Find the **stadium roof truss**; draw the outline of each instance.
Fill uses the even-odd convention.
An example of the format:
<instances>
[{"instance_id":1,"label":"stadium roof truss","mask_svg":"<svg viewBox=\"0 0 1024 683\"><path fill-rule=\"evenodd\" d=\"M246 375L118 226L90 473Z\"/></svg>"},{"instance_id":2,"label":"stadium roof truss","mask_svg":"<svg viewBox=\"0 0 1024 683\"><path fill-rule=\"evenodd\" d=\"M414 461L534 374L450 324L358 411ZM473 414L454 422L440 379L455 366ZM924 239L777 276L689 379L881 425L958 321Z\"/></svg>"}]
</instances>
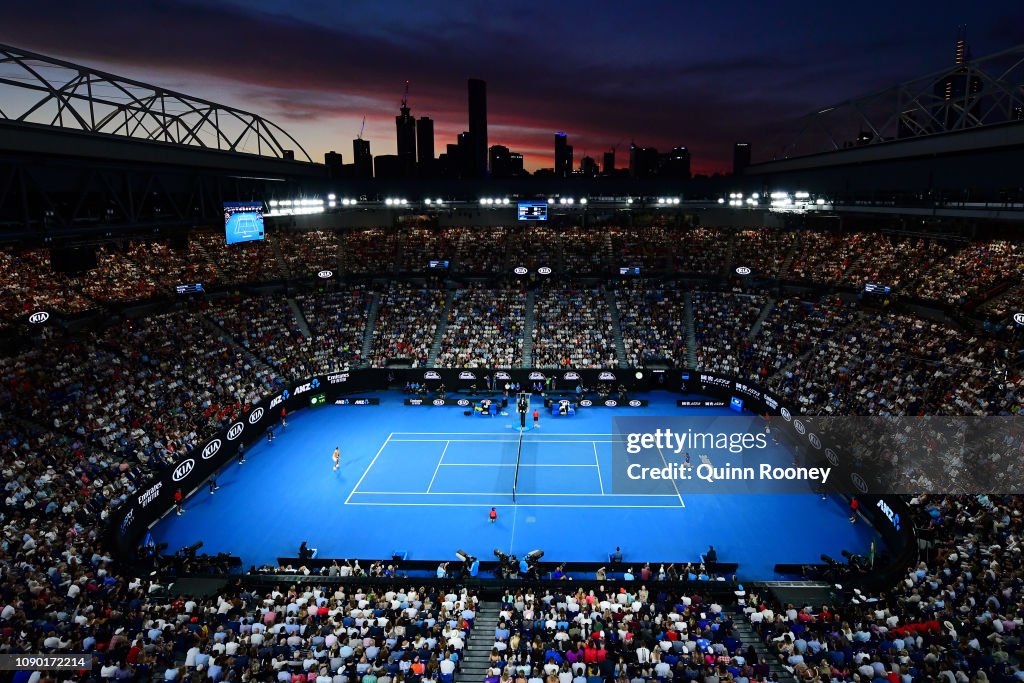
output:
<instances>
[{"instance_id":1,"label":"stadium roof truss","mask_svg":"<svg viewBox=\"0 0 1024 683\"><path fill-rule=\"evenodd\" d=\"M255 114L51 57L0 44L0 121L41 125L221 151L251 154L284 160L288 149L312 163L310 156L293 137L277 125Z\"/></svg>"},{"instance_id":2,"label":"stadium roof truss","mask_svg":"<svg viewBox=\"0 0 1024 683\"><path fill-rule=\"evenodd\" d=\"M1024 122L1024 44L1010 49L896 85L871 94L826 107L799 120L778 158L789 158L939 134L964 131L995 125Z\"/></svg>"}]
</instances>

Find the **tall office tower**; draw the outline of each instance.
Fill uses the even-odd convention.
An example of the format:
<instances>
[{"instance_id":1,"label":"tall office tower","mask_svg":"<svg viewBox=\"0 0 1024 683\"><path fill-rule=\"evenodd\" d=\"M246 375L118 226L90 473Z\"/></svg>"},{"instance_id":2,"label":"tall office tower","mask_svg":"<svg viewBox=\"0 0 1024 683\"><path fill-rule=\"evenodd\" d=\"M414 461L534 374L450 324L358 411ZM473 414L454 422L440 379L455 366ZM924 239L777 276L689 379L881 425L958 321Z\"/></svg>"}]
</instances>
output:
<instances>
[{"instance_id":1,"label":"tall office tower","mask_svg":"<svg viewBox=\"0 0 1024 683\"><path fill-rule=\"evenodd\" d=\"M512 172L510 151L508 147L501 145L495 145L490 147L489 152L489 166L491 177L498 178L506 178L511 176Z\"/></svg>"},{"instance_id":2,"label":"tall office tower","mask_svg":"<svg viewBox=\"0 0 1024 683\"><path fill-rule=\"evenodd\" d=\"M733 175L742 175L746 167L750 165L751 159L751 147L750 143L744 142L738 142L734 144L733 161Z\"/></svg>"},{"instance_id":3,"label":"tall office tower","mask_svg":"<svg viewBox=\"0 0 1024 683\"><path fill-rule=\"evenodd\" d=\"M420 176L426 176L431 175L434 163L434 136L433 121L428 117L422 117L417 120L416 128L417 146L417 162L419 166Z\"/></svg>"},{"instance_id":4,"label":"tall office tower","mask_svg":"<svg viewBox=\"0 0 1024 683\"><path fill-rule=\"evenodd\" d=\"M471 138L471 165L473 177L483 178L487 175L488 134L487 125L486 82L480 79L468 79L469 128L469 134Z\"/></svg>"},{"instance_id":5,"label":"tall office tower","mask_svg":"<svg viewBox=\"0 0 1024 683\"><path fill-rule=\"evenodd\" d=\"M653 177L657 172L659 160L659 156L656 148L636 146L634 142L630 144L630 173L631 177L646 178Z\"/></svg>"},{"instance_id":6,"label":"tall office tower","mask_svg":"<svg viewBox=\"0 0 1024 683\"><path fill-rule=\"evenodd\" d=\"M370 148L370 141L366 139L358 138L353 140L354 162L356 177L360 179L369 179L373 177L373 159Z\"/></svg>"},{"instance_id":7,"label":"tall office tower","mask_svg":"<svg viewBox=\"0 0 1024 683\"><path fill-rule=\"evenodd\" d=\"M404 177L411 177L415 175L416 153L416 123L415 118L411 116L409 106L404 98L400 110L400 115L396 117L397 148L400 170L400 174Z\"/></svg>"},{"instance_id":8,"label":"tall office tower","mask_svg":"<svg viewBox=\"0 0 1024 683\"><path fill-rule=\"evenodd\" d=\"M458 155L461 165L459 171L459 177L464 178L471 178L476 177L477 167L474 157L475 149L473 143L473 138L470 132L464 131L457 136Z\"/></svg>"},{"instance_id":9,"label":"tall office tower","mask_svg":"<svg viewBox=\"0 0 1024 683\"><path fill-rule=\"evenodd\" d=\"M607 176L615 172L615 151L611 150L603 153L603 161L602 174Z\"/></svg>"},{"instance_id":10,"label":"tall office tower","mask_svg":"<svg viewBox=\"0 0 1024 683\"><path fill-rule=\"evenodd\" d=\"M598 175L599 169L598 165L595 159L589 156L584 156L581 160L581 164L580 168L581 174L585 177L595 177Z\"/></svg>"},{"instance_id":11,"label":"tall office tower","mask_svg":"<svg viewBox=\"0 0 1024 683\"><path fill-rule=\"evenodd\" d=\"M554 136L554 173L556 177L568 177L572 171L571 154L567 136L564 132L557 132Z\"/></svg>"},{"instance_id":12,"label":"tall office tower","mask_svg":"<svg viewBox=\"0 0 1024 683\"><path fill-rule=\"evenodd\" d=\"M659 175L676 178L691 178L691 159L689 151L686 147L674 147L671 152L665 154L661 160L661 164Z\"/></svg>"}]
</instances>

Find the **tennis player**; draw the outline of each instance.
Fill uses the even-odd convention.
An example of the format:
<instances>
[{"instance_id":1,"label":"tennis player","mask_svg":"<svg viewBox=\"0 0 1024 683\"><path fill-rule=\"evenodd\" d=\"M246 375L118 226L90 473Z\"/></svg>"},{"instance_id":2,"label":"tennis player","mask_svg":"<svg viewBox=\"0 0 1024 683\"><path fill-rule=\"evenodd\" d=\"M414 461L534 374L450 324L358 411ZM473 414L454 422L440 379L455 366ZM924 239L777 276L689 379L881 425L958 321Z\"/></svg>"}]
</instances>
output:
<instances>
[{"instance_id":1,"label":"tennis player","mask_svg":"<svg viewBox=\"0 0 1024 683\"><path fill-rule=\"evenodd\" d=\"M340 465L340 448L336 447L332 454L332 458L334 465L332 471L336 471Z\"/></svg>"}]
</instances>

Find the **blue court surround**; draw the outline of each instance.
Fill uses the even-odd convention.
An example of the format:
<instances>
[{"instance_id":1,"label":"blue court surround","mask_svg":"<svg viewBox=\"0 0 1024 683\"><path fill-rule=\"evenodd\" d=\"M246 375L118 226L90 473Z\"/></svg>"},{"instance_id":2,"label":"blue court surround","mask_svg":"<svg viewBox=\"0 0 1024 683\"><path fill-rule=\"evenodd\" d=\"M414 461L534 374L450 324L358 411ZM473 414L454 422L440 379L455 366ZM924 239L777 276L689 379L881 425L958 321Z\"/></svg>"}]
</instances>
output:
<instances>
[{"instance_id":1,"label":"blue court surround","mask_svg":"<svg viewBox=\"0 0 1024 683\"><path fill-rule=\"evenodd\" d=\"M519 555L542 548L550 561L602 561L619 545L627 562L692 562L713 543L722 561L738 562L743 579L771 579L775 563L817 563L822 552L838 558L843 549L863 554L877 534L862 520L850 525L844 500L816 495L615 495L612 485L612 417L630 415L735 415L727 408L676 408L677 394L653 392L649 408L583 409L576 416L555 418L542 411L539 430L530 425L524 437L516 504L511 497L518 442L518 415L465 416L459 407L406 407L399 392L379 392L380 406L328 406L295 412L272 444L262 441L248 449L246 464L231 463L217 477L221 489L211 496L203 486L186 502L184 516L167 515L154 526L153 537L174 549L202 540L205 552L238 554L246 567L294 555L301 539L318 548L320 557L384 558L401 549L412 559L453 560L456 548L490 559L495 548ZM336 446L341 446L341 467L334 472L331 455ZM498 521L492 525L487 516L491 506L498 508ZM790 459L780 447L775 455L781 464Z\"/></svg>"}]
</instances>

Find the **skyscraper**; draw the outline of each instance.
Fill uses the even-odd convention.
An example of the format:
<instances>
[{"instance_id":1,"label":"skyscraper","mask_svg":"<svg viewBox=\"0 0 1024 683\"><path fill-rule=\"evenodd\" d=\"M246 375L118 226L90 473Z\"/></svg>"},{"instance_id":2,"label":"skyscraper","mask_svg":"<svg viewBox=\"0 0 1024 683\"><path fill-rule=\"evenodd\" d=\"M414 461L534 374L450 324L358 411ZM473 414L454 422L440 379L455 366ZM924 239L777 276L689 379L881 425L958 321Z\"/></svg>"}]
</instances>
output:
<instances>
[{"instance_id":1,"label":"skyscraper","mask_svg":"<svg viewBox=\"0 0 1024 683\"><path fill-rule=\"evenodd\" d=\"M635 143L631 143L630 148L630 174L632 177L643 178L653 177L657 171L659 156L656 148L650 147L640 147L635 145Z\"/></svg>"},{"instance_id":2,"label":"skyscraper","mask_svg":"<svg viewBox=\"0 0 1024 683\"><path fill-rule=\"evenodd\" d=\"M396 117L397 149L401 176L410 177L414 175L416 159L416 123L415 118L411 116L407 102L403 100L400 110L400 115Z\"/></svg>"},{"instance_id":3,"label":"skyscraper","mask_svg":"<svg viewBox=\"0 0 1024 683\"><path fill-rule=\"evenodd\" d=\"M434 138L433 121L428 117L422 117L417 120L416 128L417 144L417 161L420 168L421 175L429 175L434 161Z\"/></svg>"},{"instance_id":4,"label":"skyscraper","mask_svg":"<svg viewBox=\"0 0 1024 683\"><path fill-rule=\"evenodd\" d=\"M744 142L738 142L734 144L733 163L733 175L742 175L745 169L751 163L751 147L750 143Z\"/></svg>"},{"instance_id":5,"label":"skyscraper","mask_svg":"<svg viewBox=\"0 0 1024 683\"><path fill-rule=\"evenodd\" d=\"M572 155L571 148L568 144L568 139L566 133L562 132L557 132L554 136L554 172L556 177L568 177L572 171Z\"/></svg>"},{"instance_id":6,"label":"skyscraper","mask_svg":"<svg viewBox=\"0 0 1024 683\"><path fill-rule=\"evenodd\" d=\"M469 127L472 177L484 178L487 174L488 137L487 128L486 82L480 79L468 79Z\"/></svg>"},{"instance_id":7,"label":"skyscraper","mask_svg":"<svg viewBox=\"0 0 1024 683\"><path fill-rule=\"evenodd\" d=\"M611 175L615 169L615 150L611 150L603 153L603 166L602 171L603 175Z\"/></svg>"},{"instance_id":8,"label":"skyscraper","mask_svg":"<svg viewBox=\"0 0 1024 683\"><path fill-rule=\"evenodd\" d=\"M662 157L659 175L675 178L690 178L691 174L691 159L689 151L686 147L674 147L671 152L667 153Z\"/></svg>"},{"instance_id":9,"label":"skyscraper","mask_svg":"<svg viewBox=\"0 0 1024 683\"><path fill-rule=\"evenodd\" d=\"M353 139L354 163L356 177L360 179L369 179L373 177L373 160L370 148L370 141L362 138Z\"/></svg>"},{"instance_id":10,"label":"skyscraper","mask_svg":"<svg viewBox=\"0 0 1024 683\"><path fill-rule=\"evenodd\" d=\"M490 147L489 152L489 167L491 176L495 178L506 178L511 176L512 172L510 151L508 147L501 145L495 145Z\"/></svg>"}]
</instances>

